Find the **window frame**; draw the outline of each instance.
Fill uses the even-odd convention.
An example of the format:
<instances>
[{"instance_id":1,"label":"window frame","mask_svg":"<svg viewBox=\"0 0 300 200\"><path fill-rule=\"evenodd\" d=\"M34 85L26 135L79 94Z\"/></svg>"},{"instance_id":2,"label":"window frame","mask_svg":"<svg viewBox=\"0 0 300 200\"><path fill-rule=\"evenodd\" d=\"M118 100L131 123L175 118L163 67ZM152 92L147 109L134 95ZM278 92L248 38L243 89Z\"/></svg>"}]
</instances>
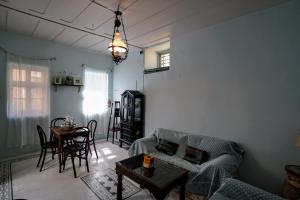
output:
<instances>
[{"instance_id":1,"label":"window frame","mask_svg":"<svg viewBox=\"0 0 300 200\"><path fill-rule=\"evenodd\" d=\"M158 52L158 67L161 68L169 68L171 64L170 64L170 60L171 56L169 49L167 50ZM169 59L169 64L168 62L169 65L167 66L162 66L162 57L167 54L168 54L170 55L168 55Z\"/></svg>"},{"instance_id":2,"label":"window frame","mask_svg":"<svg viewBox=\"0 0 300 200\"><path fill-rule=\"evenodd\" d=\"M168 50L165 50L157 52L157 66L156 68L146 69L144 70L144 74L149 74L158 72L165 71L169 70L171 65L171 56L170 49L166 49ZM161 65L161 56L165 54L169 54L169 66L163 67Z\"/></svg>"},{"instance_id":3,"label":"window frame","mask_svg":"<svg viewBox=\"0 0 300 200\"><path fill-rule=\"evenodd\" d=\"M13 119L24 118L22 117L28 118L45 117L49 115L49 108L45 108L44 103L46 99L48 104L50 104L49 94L46 93L50 92L44 89L48 86L50 91L50 86L48 82L49 78L49 70L44 66L30 65L32 64L19 64L15 62L9 62L10 67L8 69L8 87L11 91L9 93L7 98L11 101L8 105L7 117ZM32 107L33 101L40 100L41 104L37 110ZM35 89L41 89L41 94L39 94L40 98L34 97L33 92L31 92ZM40 81L36 81L36 77L32 76L32 72L39 72L41 75ZM18 109L18 100L23 105L21 109ZM20 90L24 90L24 98L20 94ZM22 71L25 71L25 78L23 81ZM14 88L16 88L16 96L15 98ZM20 68L19 65L23 65ZM20 81L23 84L19 84ZM17 102L16 104L13 102Z\"/></svg>"}]
</instances>

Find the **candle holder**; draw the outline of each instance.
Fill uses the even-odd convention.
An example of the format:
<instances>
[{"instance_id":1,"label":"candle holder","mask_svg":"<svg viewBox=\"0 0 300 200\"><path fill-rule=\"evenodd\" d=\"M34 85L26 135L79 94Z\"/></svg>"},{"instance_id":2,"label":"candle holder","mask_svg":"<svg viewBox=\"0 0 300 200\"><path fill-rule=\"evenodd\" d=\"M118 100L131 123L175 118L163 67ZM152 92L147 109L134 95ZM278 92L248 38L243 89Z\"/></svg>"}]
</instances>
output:
<instances>
[{"instance_id":1,"label":"candle holder","mask_svg":"<svg viewBox=\"0 0 300 200\"><path fill-rule=\"evenodd\" d=\"M149 155L145 155L144 157L143 166L145 168L150 169L154 167L154 157Z\"/></svg>"},{"instance_id":2,"label":"candle holder","mask_svg":"<svg viewBox=\"0 0 300 200\"><path fill-rule=\"evenodd\" d=\"M143 168L144 166L144 176L148 177L152 177L154 173L154 157L149 155L144 155Z\"/></svg>"}]
</instances>

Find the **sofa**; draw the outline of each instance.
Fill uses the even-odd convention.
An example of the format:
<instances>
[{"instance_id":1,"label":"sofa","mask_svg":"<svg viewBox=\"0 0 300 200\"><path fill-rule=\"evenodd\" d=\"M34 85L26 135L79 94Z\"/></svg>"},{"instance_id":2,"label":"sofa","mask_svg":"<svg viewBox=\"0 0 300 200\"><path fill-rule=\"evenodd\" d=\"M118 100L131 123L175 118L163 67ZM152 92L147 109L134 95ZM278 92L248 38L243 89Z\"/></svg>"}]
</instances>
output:
<instances>
[{"instance_id":1,"label":"sofa","mask_svg":"<svg viewBox=\"0 0 300 200\"><path fill-rule=\"evenodd\" d=\"M221 186L209 199L210 200L262 200L283 200L283 198L253 186L238 180L230 178L229 178L225 180L224 181Z\"/></svg>"},{"instance_id":2,"label":"sofa","mask_svg":"<svg viewBox=\"0 0 300 200\"><path fill-rule=\"evenodd\" d=\"M189 170L189 178L186 187L186 191L196 194L208 197L212 195L220 186L223 180L234 176L238 170L243 159L244 151L239 145L233 142L211 137L200 135L196 135L167 129L157 128L150 137L142 138L135 141L130 147L128 152L130 157L144 153L152 155L155 157ZM207 151L207 157L206 161L200 164L194 164L184 159L186 147L191 147L202 150ZM175 155L170 156L157 150L156 147L161 139L169 141L178 144L178 147Z\"/></svg>"}]
</instances>

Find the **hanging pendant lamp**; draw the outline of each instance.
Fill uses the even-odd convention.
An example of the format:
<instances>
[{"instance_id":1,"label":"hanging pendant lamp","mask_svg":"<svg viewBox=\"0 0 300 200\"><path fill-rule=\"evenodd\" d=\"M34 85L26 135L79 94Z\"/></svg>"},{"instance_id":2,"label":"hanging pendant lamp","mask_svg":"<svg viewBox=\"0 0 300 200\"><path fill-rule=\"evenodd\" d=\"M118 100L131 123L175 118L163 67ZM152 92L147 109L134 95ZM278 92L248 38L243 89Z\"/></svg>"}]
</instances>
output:
<instances>
[{"instance_id":1,"label":"hanging pendant lamp","mask_svg":"<svg viewBox=\"0 0 300 200\"><path fill-rule=\"evenodd\" d=\"M109 43L108 50L112 52L112 58L113 60L117 65L127 58L128 52L129 50L126 35L123 22L122 16L122 12L119 11L119 7L117 11L115 11L115 18L113 36L112 41ZM122 29L122 34L124 34L124 36L125 42L122 38L121 31L120 33L119 29L120 25Z\"/></svg>"}]
</instances>

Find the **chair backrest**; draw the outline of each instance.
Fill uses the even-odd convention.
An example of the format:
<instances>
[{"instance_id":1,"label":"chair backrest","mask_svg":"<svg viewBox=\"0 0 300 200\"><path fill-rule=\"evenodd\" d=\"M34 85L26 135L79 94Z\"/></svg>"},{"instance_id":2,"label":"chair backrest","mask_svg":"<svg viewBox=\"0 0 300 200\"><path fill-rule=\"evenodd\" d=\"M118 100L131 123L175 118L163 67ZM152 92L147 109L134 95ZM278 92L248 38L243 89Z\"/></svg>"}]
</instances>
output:
<instances>
[{"instance_id":1,"label":"chair backrest","mask_svg":"<svg viewBox=\"0 0 300 200\"><path fill-rule=\"evenodd\" d=\"M45 133L41 126L37 125L37 130L39 135L40 143L41 147L45 147L46 141L47 143L47 138Z\"/></svg>"},{"instance_id":2,"label":"chair backrest","mask_svg":"<svg viewBox=\"0 0 300 200\"><path fill-rule=\"evenodd\" d=\"M52 127L58 126L64 123L65 119L64 117L58 117L60 118L55 118L51 120L50 125Z\"/></svg>"},{"instance_id":3,"label":"chair backrest","mask_svg":"<svg viewBox=\"0 0 300 200\"><path fill-rule=\"evenodd\" d=\"M78 144L74 146L80 146L80 149L85 149L87 152L89 149L89 145L90 147L89 140L89 134L90 132L88 128L86 127L76 127L78 128L74 128L72 132L72 137L71 139L67 141L67 145Z\"/></svg>"},{"instance_id":4,"label":"chair backrest","mask_svg":"<svg viewBox=\"0 0 300 200\"><path fill-rule=\"evenodd\" d=\"M89 128L91 139L94 140L96 130L97 126L97 121L95 120L90 120L87 125L88 130Z\"/></svg>"}]
</instances>

